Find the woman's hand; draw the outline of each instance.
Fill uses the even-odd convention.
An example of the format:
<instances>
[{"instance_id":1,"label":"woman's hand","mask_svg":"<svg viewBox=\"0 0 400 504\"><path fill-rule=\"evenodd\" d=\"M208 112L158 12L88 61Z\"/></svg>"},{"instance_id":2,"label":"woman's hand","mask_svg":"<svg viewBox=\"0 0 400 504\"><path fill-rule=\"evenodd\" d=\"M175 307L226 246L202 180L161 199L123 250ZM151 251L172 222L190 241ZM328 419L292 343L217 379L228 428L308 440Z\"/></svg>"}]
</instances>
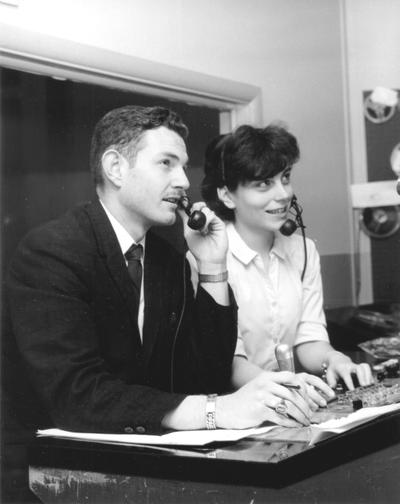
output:
<instances>
[{"instance_id":1,"label":"woman's hand","mask_svg":"<svg viewBox=\"0 0 400 504\"><path fill-rule=\"evenodd\" d=\"M330 386L329 386L320 378L314 375L306 373L298 373L296 376L304 382L305 397L311 409L316 410L320 407L326 407L328 399L332 399L335 397L335 393Z\"/></svg>"},{"instance_id":2,"label":"woman's hand","mask_svg":"<svg viewBox=\"0 0 400 504\"><path fill-rule=\"evenodd\" d=\"M282 372L263 372L235 392L224 396L219 396L217 400L217 426L224 428L233 428L237 429L255 427L266 421L272 422L285 427L309 426L312 413L311 409L305 398L304 383L293 373L286 371ZM292 389L284 385L296 385L299 389Z\"/></svg>"},{"instance_id":3,"label":"woman's hand","mask_svg":"<svg viewBox=\"0 0 400 504\"><path fill-rule=\"evenodd\" d=\"M329 386L333 388L335 387L339 378L343 379L346 386L349 390L354 390L354 385L351 374L356 374L360 386L366 386L372 384L374 381L371 369L369 365L365 363L358 364L354 363L351 359L342 353L334 350L328 352L326 360L326 379Z\"/></svg>"}]
</instances>

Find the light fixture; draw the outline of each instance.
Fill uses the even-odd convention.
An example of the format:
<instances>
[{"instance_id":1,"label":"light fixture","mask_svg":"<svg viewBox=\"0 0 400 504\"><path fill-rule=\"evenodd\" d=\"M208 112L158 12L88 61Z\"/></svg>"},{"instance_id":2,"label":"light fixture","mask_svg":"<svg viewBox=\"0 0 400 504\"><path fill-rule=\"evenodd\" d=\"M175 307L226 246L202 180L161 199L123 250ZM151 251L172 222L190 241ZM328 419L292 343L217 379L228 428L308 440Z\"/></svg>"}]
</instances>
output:
<instances>
[{"instance_id":1,"label":"light fixture","mask_svg":"<svg viewBox=\"0 0 400 504\"><path fill-rule=\"evenodd\" d=\"M370 121L376 124L384 123L393 117L399 104L398 92L395 90L381 86L378 86L368 95L364 102L364 116Z\"/></svg>"},{"instance_id":2,"label":"light fixture","mask_svg":"<svg viewBox=\"0 0 400 504\"><path fill-rule=\"evenodd\" d=\"M360 225L362 230L369 236L373 238L385 238L390 236L397 232L400 227L400 142L394 146L390 156L390 165L393 172L398 180L388 180L356 184L351 184L352 208L360 210Z\"/></svg>"},{"instance_id":3,"label":"light fixture","mask_svg":"<svg viewBox=\"0 0 400 504\"><path fill-rule=\"evenodd\" d=\"M397 192L400 196L400 141L393 149L390 157L390 161L391 167L398 179L396 188Z\"/></svg>"}]
</instances>

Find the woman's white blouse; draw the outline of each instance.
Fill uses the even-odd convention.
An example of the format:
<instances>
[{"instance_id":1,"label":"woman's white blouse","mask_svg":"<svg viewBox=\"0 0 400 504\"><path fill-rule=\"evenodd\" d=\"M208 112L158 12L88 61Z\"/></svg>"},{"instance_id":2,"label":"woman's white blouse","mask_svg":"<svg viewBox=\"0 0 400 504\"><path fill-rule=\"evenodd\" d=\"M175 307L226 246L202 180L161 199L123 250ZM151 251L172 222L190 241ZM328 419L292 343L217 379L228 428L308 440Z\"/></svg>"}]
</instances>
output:
<instances>
[{"instance_id":1,"label":"woman's white blouse","mask_svg":"<svg viewBox=\"0 0 400 504\"><path fill-rule=\"evenodd\" d=\"M277 232L270 254L267 271L261 257L253 250L248 247L234 228L233 223L228 223L227 228L229 243L227 263L230 284L233 290L238 306L238 339L235 355L246 356L250 361L267 370L278 369L274 352L275 346L280 343L286 343L293 346L312 341L329 341L323 307L323 297L319 256L313 241L307 238L307 266L303 283L301 278L304 262L304 250L302 237L296 234L286 237ZM189 258L192 268L192 279L196 288L197 274L193 269L193 258Z\"/></svg>"}]
</instances>

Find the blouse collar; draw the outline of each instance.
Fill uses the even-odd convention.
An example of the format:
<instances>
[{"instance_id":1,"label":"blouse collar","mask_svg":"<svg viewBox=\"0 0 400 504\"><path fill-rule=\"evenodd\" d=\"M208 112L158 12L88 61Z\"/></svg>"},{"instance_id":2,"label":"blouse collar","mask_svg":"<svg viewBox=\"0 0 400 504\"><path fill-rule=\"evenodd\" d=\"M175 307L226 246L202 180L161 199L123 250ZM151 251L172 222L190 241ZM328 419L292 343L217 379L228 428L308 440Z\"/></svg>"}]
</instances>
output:
<instances>
[{"instance_id":1,"label":"blouse collar","mask_svg":"<svg viewBox=\"0 0 400 504\"><path fill-rule=\"evenodd\" d=\"M244 264L247 265L259 254L249 247L238 233L233 223L230 222L226 224L226 228L229 242L230 251L236 258ZM284 260L286 256L284 245L284 237L279 233L274 233L274 242L270 253L275 255Z\"/></svg>"}]
</instances>

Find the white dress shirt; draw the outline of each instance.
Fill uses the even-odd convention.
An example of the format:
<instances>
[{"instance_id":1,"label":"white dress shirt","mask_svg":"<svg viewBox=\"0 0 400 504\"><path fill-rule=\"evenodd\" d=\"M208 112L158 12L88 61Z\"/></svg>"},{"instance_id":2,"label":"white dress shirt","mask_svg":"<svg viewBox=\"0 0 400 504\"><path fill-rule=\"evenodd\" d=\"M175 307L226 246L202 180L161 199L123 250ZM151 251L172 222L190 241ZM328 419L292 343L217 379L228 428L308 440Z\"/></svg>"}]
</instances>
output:
<instances>
[{"instance_id":1,"label":"white dress shirt","mask_svg":"<svg viewBox=\"0 0 400 504\"><path fill-rule=\"evenodd\" d=\"M127 252L132 245L136 243L125 228L122 225L108 210L102 201L100 201L108 217L116 235L123 255ZM140 335L141 340L143 341L143 332L144 310L144 293L143 282L144 274L142 274L142 279L140 293L140 299L138 313L138 327ZM141 244L143 248L143 252L141 260L142 268L143 273L144 271L144 265L145 243L145 237L137 244ZM126 265L128 265L128 261L125 258Z\"/></svg>"},{"instance_id":2,"label":"white dress shirt","mask_svg":"<svg viewBox=\"0 0 400 504\"><path fill-rule=\"evenodd\" d=\"M274 351L277 344L286 343L293 346L312 341L329 341L323 307L323 296L319 256L313 241L307 238L307 253L308 263L303 283L301 279L304 262L303 238L295 233L288 238L276 232L274 243L269 255L268 269L265 268L262 258L243 241L232 223L227 223L229 246L227 259L228 281L232 288L238 305L238 338L235 354L247 357L252 362L266 370L274 370L278 369ZM193 257L189 252L188 257L192 270L192 282L196 290L197 284L197 267Z\"/></svg>"},{"instance_id":3,"label":"white dress shirt","mask_svg":"<svg viewBox=\"0 0 400 504\"><path fill-rule=\"evenodd\" d=\"M274 352L276 344L285 343L293 346L312 341L329 341L323 307L323 296L319 255L313 241L307 238L307 267L303 281L300 280L304 264L303 238L296 233L289 237L276 233L273 246L270 252L268 269L266 270L262 259L257 252L248 247L237 232L233 224L229 223L227 227L229 246L227 261L229 276L229 282L234 292L238 306L238 337L236 354L245 356L252 362L266 370L278 369Z\"/></svg>"}]
</instances>

